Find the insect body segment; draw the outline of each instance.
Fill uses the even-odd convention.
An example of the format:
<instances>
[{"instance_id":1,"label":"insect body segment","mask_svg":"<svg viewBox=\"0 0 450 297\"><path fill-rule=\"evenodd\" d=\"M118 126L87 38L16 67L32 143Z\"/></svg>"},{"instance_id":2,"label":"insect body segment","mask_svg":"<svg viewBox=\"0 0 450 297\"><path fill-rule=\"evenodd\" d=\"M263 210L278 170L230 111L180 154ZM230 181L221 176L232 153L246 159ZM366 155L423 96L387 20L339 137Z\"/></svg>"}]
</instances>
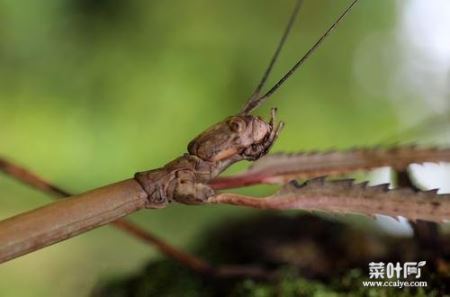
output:
<instances>
[{"instance_id":1,"label":"insect body segment","mask_svg":"<svg viewBox=\"0 0 450 297\"><path fill-rule=\"evenodd\" d=\"M163 207L168 203L174 201L186 204L201 204L215 194L213 189L206 184L217 176L232 164L242 160L256 160L268 153L283 126L282 122L274 126L276 110L272 109L271 119L266 123L262 118L247 114L241 114L229 117L211 127L191 141L188 146L188 153L158 169L137 173L135 178L147 193L149 202L148 208L156 208Z\"/></svg>"},{"instance_id":2,"label":"insect body segment","mask_svg":"<svg viewBox=\"0 0 450 297\"><path fill-rule=\"evenodd\" d=\"M301 66L358 1L354 0L340 16L297 63L266 93L261 97L260 93L277 59L301 6L302 0L297 0L293 12L282 37L272 58L260 82L240 114L229 117L206 130L188 144L188 153L178 158L159 169L136 173L135 178L147 193L149 202L148 208L164 207L168 202L174 201L187 204L198 204L203 203L210 197L214 195L213 189L206 184L217 176L232 164L241 160L247 160L254 161L267 154L277 137L283 126L282 122L274 126L276 109L272 109L271 120L267 122L260 118L249 114L269 97Z\"/></svg>"},{"instance_id":3,"label":"insect body segment","mask_svg":"<svg viewBox=\"0 0 450 297\"><path fill-rule=\"evenodd\" d=\"M297 0L293 11L286 28L274 54L260 82L240 114L229 117L206 130L190 142L188 146L188 153L182 156L159 169L136 173L135 178L147 193L149 201L148 208L163 207L169 202L174 201L187 204L198 204L203 203L210 197L214 195L213 189L206 184L217 176L233 163L243 160L255 161L268 153L283 126L282 122L274 126L276 109L272 109L272 115L269 122L249 114L275 92L308 58L358 1L353 0L349 6L308 51L268 92L261 96L260 92L264 86L277 59L301 6L302 0Z\"/></svg>"}]
</instances>

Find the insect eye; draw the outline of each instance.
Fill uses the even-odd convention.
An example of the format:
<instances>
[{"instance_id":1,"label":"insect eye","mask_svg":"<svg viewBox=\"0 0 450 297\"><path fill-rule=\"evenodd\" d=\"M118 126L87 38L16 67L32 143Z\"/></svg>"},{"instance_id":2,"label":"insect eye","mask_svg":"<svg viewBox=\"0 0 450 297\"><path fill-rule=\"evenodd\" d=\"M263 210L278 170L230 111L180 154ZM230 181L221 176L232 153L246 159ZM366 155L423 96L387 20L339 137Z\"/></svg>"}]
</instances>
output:
<instances>
[{"instance_id":1,"label":"insect eye","mask_svg":"<svg viewBox=\"0 0 450 297\"><path fill-rule=\"evenodd\" d=\"M234 118L230 120L229 125L232 131L237 132L241 132L245 129L246 125L244 121L242 119L236 118Z\"/></svg>"}]
</instances>

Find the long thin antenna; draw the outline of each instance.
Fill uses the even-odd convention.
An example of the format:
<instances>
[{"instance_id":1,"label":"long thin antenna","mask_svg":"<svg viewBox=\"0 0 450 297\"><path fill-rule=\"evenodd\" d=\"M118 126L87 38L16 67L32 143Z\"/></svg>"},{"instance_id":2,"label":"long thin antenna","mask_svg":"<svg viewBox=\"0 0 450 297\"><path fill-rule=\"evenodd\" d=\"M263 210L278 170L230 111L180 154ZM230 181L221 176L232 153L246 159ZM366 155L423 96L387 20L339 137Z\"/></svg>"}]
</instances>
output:
<instances>
[{"instance_id":1,"label":"long thin antenna","mask_svg":"<svg viewBox=\"0 0 450 297\"><path fill-rule=\"evenodd\" d=\"M348 13L359 0L354 0L347 8L338 18L328 29L316 42L306 53L299 61L295 63L293 67L268 91L262 96L252 101L252 105L245 109L243 113L248 113L255 109L255 108L259 106L272 95L273 95L278 88L303 64L309 57L321 44L326 38L336 27L341 21Z\"/></svg>"},{"instance_id":2,"label":"long thin antenna","mask_svg":"<svg viewBox=\"0 0 450 297\"><path fill-rule=\"evenodd\" d=\"M267 68L266 69L261 80L252 94L250 98L246 104L241 111L246 114L246 110L251 110L256 103L260 94L261 90L264 86L271 72L273 67L276 62L283 47L288 36L295 21L301 6L304 0L297 0L294 7L286 27L274 53Z\"/></svg>"}]
</instances>

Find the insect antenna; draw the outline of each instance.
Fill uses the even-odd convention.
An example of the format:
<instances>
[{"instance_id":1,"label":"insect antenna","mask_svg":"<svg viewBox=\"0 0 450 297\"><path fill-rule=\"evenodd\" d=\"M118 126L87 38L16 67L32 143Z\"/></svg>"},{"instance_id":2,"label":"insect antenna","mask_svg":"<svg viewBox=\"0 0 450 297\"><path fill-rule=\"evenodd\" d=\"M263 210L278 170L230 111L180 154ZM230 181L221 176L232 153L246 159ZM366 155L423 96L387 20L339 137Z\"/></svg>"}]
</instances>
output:
<instances>
[{"instance_id":1,"label":"insect antenna","mask_svg":"<svg viewBox=\"0 0 450 297\"><path fill-rule=\"evenodd\" d=\"M297 0L294 7L288 22L281 38L277 45L277 47L267 67L264 72L263 76L247 103L241 111L244 113L247 113L246 110L253 109L253 105L257 104L256 102L260 94L261 90L264 86L271 72L273 67L276 62L283 47L288 36L295 21L301 6L304 0Z\"/></svg>"},{"instance_id":2,"label":"insect antenna","mask_svg":"<svg viewBox=\"0 0 450 297\"><path fill-rule=\"evenodd\" d=\"M272 95L273 95L278 88L301 66L329 35L359 0L354 0L341 14L331 26L327 30L306 53L301 59L297 61L287 73L268 91L264 95L255 98L251 97L249 101L241 112L245 113L249 113L259 106Z\"/></svg>"}]
</instances>

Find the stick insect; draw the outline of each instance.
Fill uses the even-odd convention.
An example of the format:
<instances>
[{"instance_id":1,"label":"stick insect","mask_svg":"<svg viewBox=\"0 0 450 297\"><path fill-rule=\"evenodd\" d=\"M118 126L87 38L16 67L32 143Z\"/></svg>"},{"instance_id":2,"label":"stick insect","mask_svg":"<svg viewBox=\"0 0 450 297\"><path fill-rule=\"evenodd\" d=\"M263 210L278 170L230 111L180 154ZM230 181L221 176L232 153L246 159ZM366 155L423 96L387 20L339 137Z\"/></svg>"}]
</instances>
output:
<instances>
[{"instance_id":1,"label":"stick insect","mask_svg":"<svg viewBox=\"0 0 450 297\"><path fill-rule=\"evenodd\" d=\"M276 109L272 109L270 121L266 121L250 113L273 95L301 66L322 43L358 2L354 0L302 58L298 60L284 76L266 92L262 91L298 14L302 1L298 0L280 41L261 80L240 112L222 121L203 132L188 144L188 153L158 169L137 173L134 178L85 193L11 218L0 222L0 261L6 261L111 222L117 226L141 238L146 237L127 222L120 218L143 208L156 209L166 207L173 202L188 204L230 204L267 209L311 209L329 212L360 213L371 215L379 213L394 216L404 216L413 220L417 219L441 222L450 218L450 196L404 189L390 191L386 186L370 187L365 184L354 184L350 180L331 181L321 178L300 184L291 180L346 173L360 169L368 169L384 166L390 166L400 171L412 163L450 161L450 149L427 149L412 147L400 147L389 149L367 149L311 155L266 155L279 135L283 126L282 122L276 123ZM227 193L218 193L217 190L261 183L273 183L286 185L277 193L267 198L259 198ZM256 161L251 169L234 177L218 177L226 168L242 160ZM154 239L154 243L173 257L190 261L190 265L205 270L209 269L206 264L176 252ZM18 177L25 176L4 160L0 168ZM60 196L71 196L55 187L49 187L47 183L40 183L41 189L54 192Z\"/></svg>"}]
</instances>

